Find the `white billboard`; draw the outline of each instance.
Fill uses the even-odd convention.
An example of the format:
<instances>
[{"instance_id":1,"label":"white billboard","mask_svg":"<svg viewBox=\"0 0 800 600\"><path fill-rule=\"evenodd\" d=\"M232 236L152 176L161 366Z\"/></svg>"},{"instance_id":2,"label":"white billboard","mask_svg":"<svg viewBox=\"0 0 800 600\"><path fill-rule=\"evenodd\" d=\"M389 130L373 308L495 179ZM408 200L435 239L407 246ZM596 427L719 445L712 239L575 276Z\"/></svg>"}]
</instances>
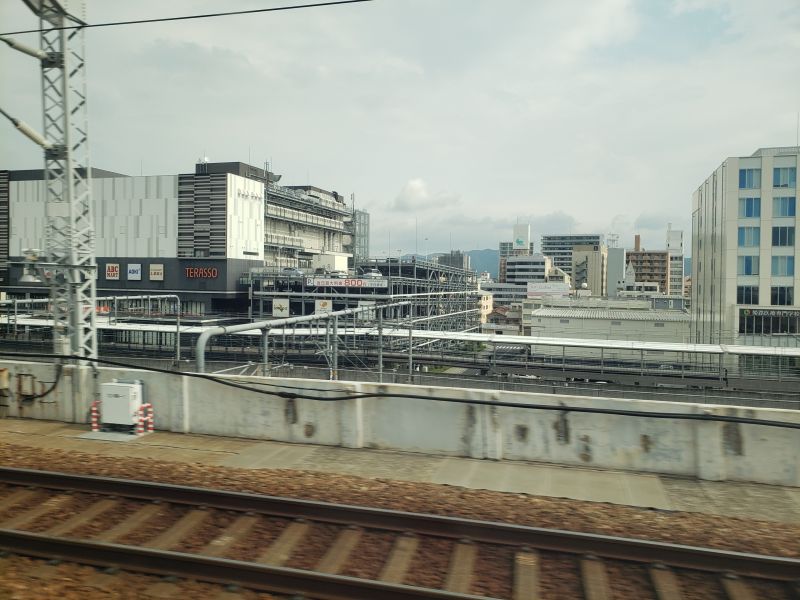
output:
<instances>
[{"instance_id":1,"label":"white billboard","mask_svg":"<svg viewBox=\"0 0 800 600\"><path fill-rule=\"evenodd\" d=\"M164 281L164 264L154 264L149 265L149 279L152 281Z\"/></svg>"},{"instance_id":2,"label":"white billboard","mask_svg":"<svg viewBox=\"0 0 800 600\"><path fill-rule=\"evenodd\" d=\"M548 296L553 297L569 297L571 289L569 285L563 282L527 282L527 298L536 298Z\"/></svg>"},{"instance_id":3,"label":"white billboard","mask_svg":"<svg viewBox=\"0 0 800 600\"><path fill-rule=\"evenodd\" d=\"M524 225L515 225L513 228L513 249L520 249L525 250L529 249L531 236L530 229L530 224Z\"/></svg>"},{"instance_id":4,"label":"white billboard","mask_svg":"<svg viewBox=\"0 0 800 600\"><path fill-rule=\"evenodd\" d=\"M332 301L328 299L316 299L315 302L315 314L327 313L332 312Z\"/></svg>"},{"instance_id":5,"label":"white billboard","mask_svg":"<svg viewBox=\"0 0 800 600\"><path fill-rule=\"evenodd\" d=\"M313 286L345 287L362 288L388 288L388 283L387 279L349 279L327 278L318 278L307 278L306 285Z\"/></svg>"},{"instance_id":6,"label":"white billboard","mask_svg":"<svg viewBox=\"0 0 800 600\"><path fill-rule=\"evenodd\" d=\"M139 264L127 264L127 280L132 281L140 281L142 278L142 266L139 262Z\"/></svg>"},{"instance_id":7,"label":"white billboard","mask_svg":"<svg viewBox=\"0 0 800 600\"><path fill-rule=\"evenodd\" d=\"M286 318L290 316L290 312L289 301L285 299L274 299L272 306L272 316L279 318Z\"/></svg>"},{"instance_id":8,"label":"white billboard","mask_svg":"<svg viewBox=\"0 0 800 600\"><path fill-rule=\"evenodd\" d=\"M106 265L105 278L108 280L119 280L120 276L120 267L119 263L107 263Z\"/></svg>"}]
</instances>

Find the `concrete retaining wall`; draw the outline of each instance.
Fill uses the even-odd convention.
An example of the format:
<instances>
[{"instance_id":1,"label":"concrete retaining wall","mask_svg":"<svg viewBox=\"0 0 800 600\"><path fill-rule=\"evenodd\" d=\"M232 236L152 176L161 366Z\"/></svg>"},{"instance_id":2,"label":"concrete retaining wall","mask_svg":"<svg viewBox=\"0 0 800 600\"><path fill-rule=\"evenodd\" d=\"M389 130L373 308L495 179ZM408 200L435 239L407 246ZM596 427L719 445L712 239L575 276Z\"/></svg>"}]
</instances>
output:
<instances>
[{"instance_id":1,"label":"concrete retaining wall","mask_svg":"<svg viewBox=\"0 0 800 600\"><path fill-rule=\"evenodd\" d=\"M319 398L349 392L382 392L389 397L327 402L305 399L288 399L227 387L215 382L182 375L104 368L98 370L66 368L54 392L41 400L25 401L23 392L31 382L37 392L50 386L55 377L55 367L46 364L3 361L0 366L9 369L10 390L3 411L9 416L87 423L92 394L77 394L77 382L82 379L86 390L115 378L143 380L146 400L154 404L156 428L171 431L350 447L365 447L499 460L508 459L691 476L712 480L732 480L800 486L800 431L753 425L564 412L559 405L585 406L668 413L711 413L800 423L800 412L777 409L759 409L639 400L599 398L404 385L249 377L223 377L271 391L294 391ZM553 406L551 411L403 398L399 394L424 394L446 399L532 403Z\"/></svg>"}]
</instances>

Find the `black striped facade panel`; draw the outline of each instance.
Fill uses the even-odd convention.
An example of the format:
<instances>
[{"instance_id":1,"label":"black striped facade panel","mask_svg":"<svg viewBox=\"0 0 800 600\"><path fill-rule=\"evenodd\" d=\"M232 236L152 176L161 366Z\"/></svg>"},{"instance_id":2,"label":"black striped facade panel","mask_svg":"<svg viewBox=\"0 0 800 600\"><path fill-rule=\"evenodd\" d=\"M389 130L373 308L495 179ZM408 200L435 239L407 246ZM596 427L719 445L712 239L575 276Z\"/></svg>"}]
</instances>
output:
<instances>
[{"instance_id":1,"label":"black striped facade panel","mask_svg":"<svg viewBox=\"0 0 800 600\"><path fill-rule=\"evenodd\" d=\"M178 188L178 256L184 258L202 257L221 258L226 257L227 235L227 173L206 175L179 175Z\"/></svg>"},{"instance_id":2,"label":"black striped facade panel","mask_svg":"<svg viewBox=\"0 0 800 600\"><path fill-rule=\"evenodd\" d=\"M10 195L9 172L6 170L0 170L0 284L4 284L8 283L8 271L7 262L9 258L10 248Z\"/></svg>"}]
</instances>

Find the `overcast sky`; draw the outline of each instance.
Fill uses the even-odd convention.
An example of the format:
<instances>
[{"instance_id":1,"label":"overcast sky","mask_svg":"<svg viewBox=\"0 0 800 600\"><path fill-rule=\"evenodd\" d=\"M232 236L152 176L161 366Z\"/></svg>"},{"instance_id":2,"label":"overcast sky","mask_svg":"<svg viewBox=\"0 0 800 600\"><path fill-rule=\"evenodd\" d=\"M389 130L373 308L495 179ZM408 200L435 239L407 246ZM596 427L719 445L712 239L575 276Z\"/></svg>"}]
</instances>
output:
<instances>
[{"instance_id":1,"label":"overcast sky","mask_svg":"<svg viewBox=\"0 0 800 600\"><path fill-rule=\"evenodd\" d=\"M376 0L370 3L257 15L90 30L86 31L92 166L134 175L191 172L198 157L261 164L268 159L285 184L310 184L356 197L356 204L372 213L372 253L491 248L510 238L512 224L530 221L538 250L541 233L617 233L626 247L638 231L648 249L662 248L667 222L690 233L691 193L726 156L748 155L761 146L794 145L800 99L800 7L796 0L677 0L673 1L577 0ZM88 22L235 10L291 4L291 0L169 1L88 0ZM40 129L41 125L38 65L4 46L0 48L0 107ZM40 168L41 152L6 123L0 123L0 169ZM21 1L1 0L0 27L4 32L38 25ZM19 36L20 40L36 44L36 36Z\"/></svg>"}]
</instances>

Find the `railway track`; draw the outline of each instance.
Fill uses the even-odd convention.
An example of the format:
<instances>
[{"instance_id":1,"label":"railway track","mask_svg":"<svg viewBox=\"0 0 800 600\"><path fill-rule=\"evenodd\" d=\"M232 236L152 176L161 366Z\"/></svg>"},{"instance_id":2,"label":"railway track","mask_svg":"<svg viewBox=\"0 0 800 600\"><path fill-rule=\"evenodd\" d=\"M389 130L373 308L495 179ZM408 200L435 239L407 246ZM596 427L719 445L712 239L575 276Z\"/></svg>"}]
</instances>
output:
<instances>
[{"instance_id":1,"label":"railway track","mask_svg":"<svg viewBox=\"0 0 800 600\"><path fill-rule=\"evenodd\" d=\"M760 587L769 586L771 598L800 598L800 560L541 528L164 484L0 467L0 549L20 554L240 586L250 589L324 599L412 599L473 600L489 598L532 600L553 594L565 577L574 579L572 590L559 597L611 600L623 577L632 576L644 595L659 600L681 600L699 586L714 590L716 597L734 600L755 600Z\"/></svg>"}]
</instances>

